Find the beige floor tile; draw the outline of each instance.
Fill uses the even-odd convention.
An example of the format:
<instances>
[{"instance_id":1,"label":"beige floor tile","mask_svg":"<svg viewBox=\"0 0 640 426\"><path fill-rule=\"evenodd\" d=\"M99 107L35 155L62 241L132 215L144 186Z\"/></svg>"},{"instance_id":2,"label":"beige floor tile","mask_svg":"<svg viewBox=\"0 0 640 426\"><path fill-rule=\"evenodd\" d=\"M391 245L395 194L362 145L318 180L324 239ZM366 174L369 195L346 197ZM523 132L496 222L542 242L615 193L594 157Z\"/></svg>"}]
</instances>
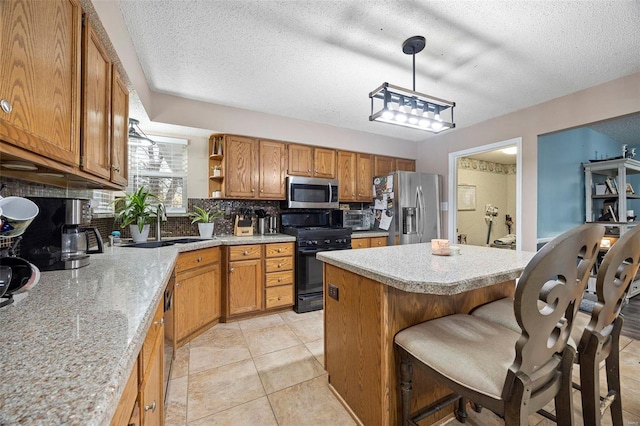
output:
<instances>
[{"instance_id":1,"label":"beige floor tile","mask_svg":"<svg viewBox=\"0 0 640 426\"><path fill-rule=\"evenodd\" d=\"M187 414L187 421L193 421L217 413L258 398L266 394L252 360L247 360L189 375Z\"/></svg>"},{"instance_id":2,"label":"beige floor tile","mask_svg":"<svg viewBox=\"0 0 640 426\"><path fill-rule=\"evenodd\" d=\"M195 421L187 423L190 426L276 426L278 425L275 418L269 402L266 396L265 396L235 407Z\"/></svg>"},{"instance_id":3,"label":"beige floor tile","mask_svg":"<svg viewBox=\"0 0 640 426\"><path fill-rule=\"evenodd\" d=\"M625 376L630 377L636 379L640 377L640 354L636 354L631 351L625 350L620 352L619 360L620 366L620 372L621 376Z\"/></svg>"},{"instance_id":4,"label":"beige floor tile","mask_svg":"<svg viewBox=\"0 0 640 426\"><path fill-rule=\"evenodd\" d=\"M273 314L271 315L258 317L240 321L238 323L242 331L245 332L257 330L278 325L282 325L285 323L281 316L277 314Z\"/></svg>"},{"instance_id":5,"label":"beige floor tile","mask_svg":"<svg viewBox=\"0 0 640 426\"><path fill-rule=\"evenodd\" d=\"M183 346L177 349L175 358L172 363L171 368L170 378L172 379L187 376L189 371L189 353L190 347L188 343Z\"/></svg>"},{"instance_id":6,"label":"beige floor tile","mask_svg":"<svg viewBox=\"0 0 640 426\"><path fill-rule=\"evenodd\" d=\"M355 423L329 389L325 377L320 377L285 389L268 396L279 426L288 426L311 425L318 426L332 426L337 425L344 426L355 425Z\"/></svg>"},{"instance_id":7,"label":"beige floor tile","mask_svg":"<svg viewBox=\"0 0 640 426\"><path fill-rule=\"evenodd\" d=\"M188 378L185 374L185 376L170 380L169 383L167 395L167 402L165 416L165 426L182 426L186 424L187 399L188 397Z\"/></svg>"},{"instance_id":8,"label":"beige floor tile","mask_svg":"<svg viewBox=\"0 0 640 426\"><path fill-rule=\"evenodd\" d=\"M622 404L623 410L632 414L637 417L640 417L640 375L636 375L635 377L621 376L621 388Z\"/></svg>"},{"instance_id":9,"label":"beige floor tile","mask_svg":"<svg viewBox=\"0 0 640 426\"><path fill-rule=\"evenodd\" d=\"M262 329L245 332L244 335L249 349L253 357L262 355L298 345L302 343L298 337L294 334L288 326L283 324Z\"/></svg>"},{"instance_id":10,"label":"beige floor tile","mask_svg":"<svg viewBox=\"0 0 640 426\"><path fill-rule=\"evenodd\" d=\"M189 374L196 373L211 368L215 368L251 358L251 354L246 343L242 332L238 326L234 327L229 327L216 325L216 326L192 341L190 347L189 370Z\"/></svg>"},{"instance_id":11,"label":"beige floor tile","mask_svg":"<svg viewBox=\"0 0 640 426\"><path fill-rule=\"evenodd\" d=\"M299 314L292 310L291 311L287 311L279 314L284 321L288 323L306 320L313 318L318 319L323 319L323 310L315 311L304 313Z\"/></svg>"},{"instance_id":12,"label":"beige floor tile","mask_svg":"<svg viewBox=\"0 0 640 426\"><path fill-rule=\"evenodd\" d=\"M305 345L309 350L316 358L320 364L324 367L324 339L320 339L315 341L305 343Z\"/></svg>"},{"instance_id":13,"label":"beige floor tile","mask_svg":"<svg viewBox=\"0 0 640 426\"><path fill-rule=\"evenodd\" d=\"M625 336L620 336L619 341L619 345L621 350L623 350L626 346L632 342L633 342L633 340Z\"/></svg>"},{"instance_id":14,"label":"beige floor tile","mask_svg":"<svg viewBox=\"0 0 640 426\"><path fill-rule=\"evenodd\" d=\"M304 320L288 323L289 328L304 342L308 342L315 341L324 337L324 330L323 321L317 318L309 318Z\"/></svg>"},{"instance_id":15,"label":"beige floor tile","mask_svg":"<svg viewBox=\"0 0 640 426\"><path fill-rule=\"evenodd\" d=\"M640 341L638 341L632 340L625 347L621 349L621 354L622 352L627 353L632 353L640 357Z\"/></svg>"},{"instance_id":16,"label":"beige floor tile","mask_svg":"<svg viewBox=\"0 0 640 426\"><path fill-rule=\"evenodd\" d=\"M306 347L305 345L300 345L254 358L255 365L267 394L269 394L325 374L323 367Z\"/></svg>"}]
</instances>

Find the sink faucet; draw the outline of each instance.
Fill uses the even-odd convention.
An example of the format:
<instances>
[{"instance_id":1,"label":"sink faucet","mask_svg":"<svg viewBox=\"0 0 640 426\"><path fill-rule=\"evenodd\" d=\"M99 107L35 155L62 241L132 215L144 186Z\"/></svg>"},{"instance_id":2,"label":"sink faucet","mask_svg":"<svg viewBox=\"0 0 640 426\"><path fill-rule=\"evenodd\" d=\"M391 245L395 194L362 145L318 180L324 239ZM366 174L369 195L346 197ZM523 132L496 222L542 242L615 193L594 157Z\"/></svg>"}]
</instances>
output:
<instances>
[{"instance_id":1,"label":"sink faucet","mask_svg":"<svg viewBox=\"0 0 640 426\"><path fill-rule=\"evenodd\" d=\"M157 207L156 218L156 241L161 241L161 222L167 222L166 208L163 203L158 203Z\"/></svg>"}]
</instances>

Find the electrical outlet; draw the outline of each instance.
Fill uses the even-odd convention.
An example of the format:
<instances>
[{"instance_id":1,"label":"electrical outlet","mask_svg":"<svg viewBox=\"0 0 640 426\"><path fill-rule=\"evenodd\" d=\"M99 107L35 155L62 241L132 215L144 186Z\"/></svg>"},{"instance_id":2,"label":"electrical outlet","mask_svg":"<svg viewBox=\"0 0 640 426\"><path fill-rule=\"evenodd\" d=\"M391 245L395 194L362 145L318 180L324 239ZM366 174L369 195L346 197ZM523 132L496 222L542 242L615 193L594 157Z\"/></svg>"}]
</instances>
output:
<instances>
[{"instance_id":1,"label":"electrical outlet","mask_svg":"<svg viewBox=\"0 0 640 426\"><path fill-rule=\"evenodd\" d=\"M337 301L339 300L339 289L336 285L330 284L328 286L328 290L329 296Z\"/></svg>"}]
</instances>

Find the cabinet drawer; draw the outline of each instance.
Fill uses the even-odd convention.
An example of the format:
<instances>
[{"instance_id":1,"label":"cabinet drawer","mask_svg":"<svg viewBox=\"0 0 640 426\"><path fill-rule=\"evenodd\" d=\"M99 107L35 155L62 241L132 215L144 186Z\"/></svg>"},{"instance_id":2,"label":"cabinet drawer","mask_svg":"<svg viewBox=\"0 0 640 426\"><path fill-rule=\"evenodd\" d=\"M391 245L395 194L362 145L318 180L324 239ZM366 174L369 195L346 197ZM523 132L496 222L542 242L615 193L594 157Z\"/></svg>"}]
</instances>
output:
<instances>
[{"instance_id":1,"label":"cabinet drawer","mask_svg":"<svg viewBox=\"0 0 640 426\"><path fill-rule=\"evenodd\" d=\"M293 284L294 280L294 276L293 271L289 270L291 271L274 272L266 274L265 279L265 286L267 287L278 286L286 284Z\"/></svg>"},{"instance_id":2,"label":"cabinet drawer","mask_svg":"<svg viewBox=\"0 0 640 426\"><path fill-rule=\"evenodd\" d=\"M370 246L370 239L368 238L359 238L357 239L352 239L352 249L367 248L371 247Z\"/></svg>"},{"instance_id":3,"label":"cabinet drawer","mask_svg":"<svg viewBox=\"0 0 640 426\"><path fill-rule=\"evenodd\" d=\"M232 261L254 259L261 258L261 245L242 245L240 246L229 246L229 260Z\"/></svg>"},{"instance_id":4,"label":"cabinet drawer","mask_svg":"<svg viewBox=\"0 0 640 426\"><path fill-rule=\"evenodd\" d=\"M387 244L387 237L374 237L370 239L370 247L377 247L386 246Z\"/></svg>"},{"instance_id":5,"label":"cabinet drawer","mask_svg":"<svg viewBox=\"0 0 640 426\"><path fill-rule=\"evenodd\" d=\"M186 252L179 254L175 267L175 271L176 273L209 264L219 262L220 260L220 248L206 248L208 249L203 249Z\"/></svg>"},{"instance_id":6,"label":"cabinet drawer","mask_svg":"<svg viewBox=\"0 0 640 426\"><path fill-rule=\"evenodd\" d=\"M266 289L266 301L265 306L267 309L275 307L283 306L292 305L293 303L294 292L293 285L286 285L282 286L271 287Z\"/></svg>"},{"instance_id":7,"label":"cabinet drawer","mask_svg":"<svg viewBox=\"0 0 640 426\"><path fill-rule=\"evenodd\" d=\"M265 262L265 270L268 274L268 272L273 272L291 270L293 269L293 257L289 256L290 257L285 257L266 259Z\"/></svg>"},{"instance_id":8,"label":"cabinet drawer","mask_svg":"<svg viewBox=\"0 0 640 426\"><path fill-rule=\"evenodd\" d=\"M163 302L161 301L158 306L154 315L152 322L148 331L142 347L141 353L142 371L145 372L148 366L151 355L156 338L158 334L163 328Z\"/></svg>"},{"instance_id":9,"label":"cabinet drawer","mask_svg":"<svg viewBox=\"0 0 640 426\"><path fill-rule=\"evenodd\" d=\"M272 257L290 256L293 255L294 247L294 243L279 243L275 244L267 244L266 247L265 257L269 258Z\"/></svg>"}]
</instances>

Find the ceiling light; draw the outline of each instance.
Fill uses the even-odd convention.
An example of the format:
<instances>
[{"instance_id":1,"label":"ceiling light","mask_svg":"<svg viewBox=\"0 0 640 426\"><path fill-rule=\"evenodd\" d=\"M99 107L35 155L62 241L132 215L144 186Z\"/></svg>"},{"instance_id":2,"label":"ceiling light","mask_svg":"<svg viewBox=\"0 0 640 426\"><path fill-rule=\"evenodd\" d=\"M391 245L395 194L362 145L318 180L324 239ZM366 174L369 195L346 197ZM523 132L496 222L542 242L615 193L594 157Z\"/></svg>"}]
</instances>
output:
<instances>
[{"instance_id":1,"label":"ceiling light","mask_svg":"<svg viewBox=\"0 0 640 426\"><path fill-rule=\"evenodd\" d=\"M371 113L369 120L399 125L416 129L430 131L436 133L456 127L453 121L453 109L456 103L421 93L415 91L415 54L423 50L425 46L425 38L421 36L415 36L406 40L403 44L403 53L413 55L413 90L407 89L392 85L386 82L369 94L371 101ZM443 121L440 115L443 112L448 112L450 121Z\"/></svg>"},{"instance_id":2,"label":"ceiling light","mask_svg":"<svg viewBox=\"0 0 640 426\"><path fill-rule=\"evenodd\" d=\"M509 155L513 155L517 154L517 146L513 146L501 150L502 153Z\"/></svg>"},{"instance_id":3,"label":"ceiling light","mask_svg":"<svg viewBox=\"0 0 640 426\"><path fill-rule=\"evenodd\" d=\"M129 124L128 135L129 139L137 140L145 144L149 144L154 145L157 143L149 138L142 130L139 126L139 121L133 118L129 118Z\"/></svg>"}]
</instances>

